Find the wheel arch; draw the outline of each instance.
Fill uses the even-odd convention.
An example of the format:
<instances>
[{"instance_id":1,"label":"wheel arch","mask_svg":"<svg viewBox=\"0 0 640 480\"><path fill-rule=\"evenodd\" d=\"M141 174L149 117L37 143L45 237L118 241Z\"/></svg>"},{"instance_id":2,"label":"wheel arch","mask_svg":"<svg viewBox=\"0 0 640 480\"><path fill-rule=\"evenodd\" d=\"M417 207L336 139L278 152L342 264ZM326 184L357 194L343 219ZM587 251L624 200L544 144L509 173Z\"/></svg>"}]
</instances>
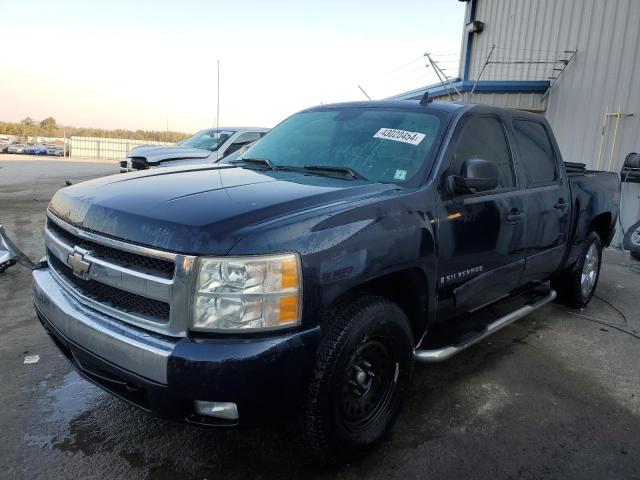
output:
<instances>
[{"instance_id":1,"label":"wheel arch","mask_svg":"<svg viewBox=\"0 0 640 480\"><path fill-rule=\"evenodd\" d=\"M599 236L604 247L608 246L612 236L612 216L610 212L604 212L594 217L590 223L588 228L587 235L591 232L596 232Z\"/></svg>"},{"instance_id":2,"label":"wheel arch","mask_svg":"<svg viewBox=\"0 0 640 480\"><path fill-rule=\"evenodd\" d=\"M418 342L423 334L427 324L428 316L429 299L428 292L429 281L424 271L418 267L413 267L387 273L366 281L344 292L336 299L334 304L347 298L363 294L369 294L383 297L397 304L408 317L415 342Z\"/></svg>"}]
</instances>

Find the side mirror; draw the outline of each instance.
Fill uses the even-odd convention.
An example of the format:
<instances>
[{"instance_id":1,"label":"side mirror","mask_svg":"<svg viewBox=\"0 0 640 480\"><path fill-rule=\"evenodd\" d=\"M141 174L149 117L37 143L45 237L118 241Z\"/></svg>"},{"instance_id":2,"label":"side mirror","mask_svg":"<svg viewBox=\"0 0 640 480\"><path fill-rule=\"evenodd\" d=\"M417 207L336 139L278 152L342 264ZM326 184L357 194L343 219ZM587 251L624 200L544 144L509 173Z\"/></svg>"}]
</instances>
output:
<instances>
[{"instance_id":1,"label":"side mirror","mask_svg":"<svg viewBox=\"0 0 640 480\"><path fill-rule=\"evenodd\" d=\"M455 193L466 194L492 190L499 186L499 172L498 168L493 162L478 158L473 158L465 161L462 166L460 175L452 175L448 177L451 190Z\"/></svg>"}]
</instances>

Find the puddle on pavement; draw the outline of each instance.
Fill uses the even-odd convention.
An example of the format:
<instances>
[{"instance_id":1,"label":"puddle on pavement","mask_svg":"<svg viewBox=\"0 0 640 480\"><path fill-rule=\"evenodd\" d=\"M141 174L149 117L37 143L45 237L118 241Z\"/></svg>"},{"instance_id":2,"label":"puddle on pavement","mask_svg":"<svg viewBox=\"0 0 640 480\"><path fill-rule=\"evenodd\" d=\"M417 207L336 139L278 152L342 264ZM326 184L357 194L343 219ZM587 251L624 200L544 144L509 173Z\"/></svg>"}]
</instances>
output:
<instances>
[{"instance_id":1,"label":"puddle on pavement","mask_svg":"<svg viewBox=\"0 0 640 480\"><path fill-rule=\"evenodd\" d=\"M47 392L47 400L51 402L51 412L48 419L53 422L58 423L68 423L76 417L85 411L90 410L97 399L103 396L103 393L96 387L80 377L77 372L73 371L64 376L62 383L51 391Z\"/></svg>"},{"instance_id":2,"label":"puddle on pavement","mask_svg":"<svg viewBox=\"0 0 640 480\"><path fill-rule=\"evenodd\" d=\"M31 446L52 448L72 436L71 425L73 421L89 412L94 408L97 401L105 395L98 388L81 378L77 372L73 371L64 376L62 382L45 392L41 403L42 419L35 418L32 430L24 436L25 442ZM48 385L47 380L39 383L39 389L45 389Z\"/></svg>"}]
</instances>

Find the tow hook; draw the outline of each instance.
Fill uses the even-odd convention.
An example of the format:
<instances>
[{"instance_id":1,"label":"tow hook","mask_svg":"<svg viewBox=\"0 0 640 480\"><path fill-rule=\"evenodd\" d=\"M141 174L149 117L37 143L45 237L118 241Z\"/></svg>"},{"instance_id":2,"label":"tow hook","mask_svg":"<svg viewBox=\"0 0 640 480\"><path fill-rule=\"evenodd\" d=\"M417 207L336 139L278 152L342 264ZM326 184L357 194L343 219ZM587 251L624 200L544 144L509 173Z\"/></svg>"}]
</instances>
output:
<instances>
[{"instance_id":1,"label":"tow hook","mask_svg":"<svg viewBox=\"0 0 640 480\"><path fill-rule=\"evenodd\" d=\"M31 270L43 268L47 266L46 259L39 262L34 262L15 245L8 237L1 223L0 226L0 274L15 264L19 264Z\"/></svg>"}]
</instances>

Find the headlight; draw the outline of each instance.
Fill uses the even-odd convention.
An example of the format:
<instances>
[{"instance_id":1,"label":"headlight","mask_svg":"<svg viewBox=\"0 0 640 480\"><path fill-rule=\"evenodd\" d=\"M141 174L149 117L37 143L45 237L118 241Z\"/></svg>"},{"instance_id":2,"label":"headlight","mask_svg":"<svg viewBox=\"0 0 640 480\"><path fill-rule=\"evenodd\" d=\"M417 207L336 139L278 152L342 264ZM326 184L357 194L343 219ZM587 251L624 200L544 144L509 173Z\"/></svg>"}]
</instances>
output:
<instances>
[{"instance_id":1,"label":"headlight","mask_svg":"<svg viewBox=\"0 0 640 480\"><path fill-rule=\"evenodd\" d=\"M195 289L193 310L192 329L203 331L226 331L241 330L250 331L275 329L299 325L301 317L302 283L300 260L298 254L283 254L279 255L208 258L200 257Z\"/></svg>"}]
</instances>

